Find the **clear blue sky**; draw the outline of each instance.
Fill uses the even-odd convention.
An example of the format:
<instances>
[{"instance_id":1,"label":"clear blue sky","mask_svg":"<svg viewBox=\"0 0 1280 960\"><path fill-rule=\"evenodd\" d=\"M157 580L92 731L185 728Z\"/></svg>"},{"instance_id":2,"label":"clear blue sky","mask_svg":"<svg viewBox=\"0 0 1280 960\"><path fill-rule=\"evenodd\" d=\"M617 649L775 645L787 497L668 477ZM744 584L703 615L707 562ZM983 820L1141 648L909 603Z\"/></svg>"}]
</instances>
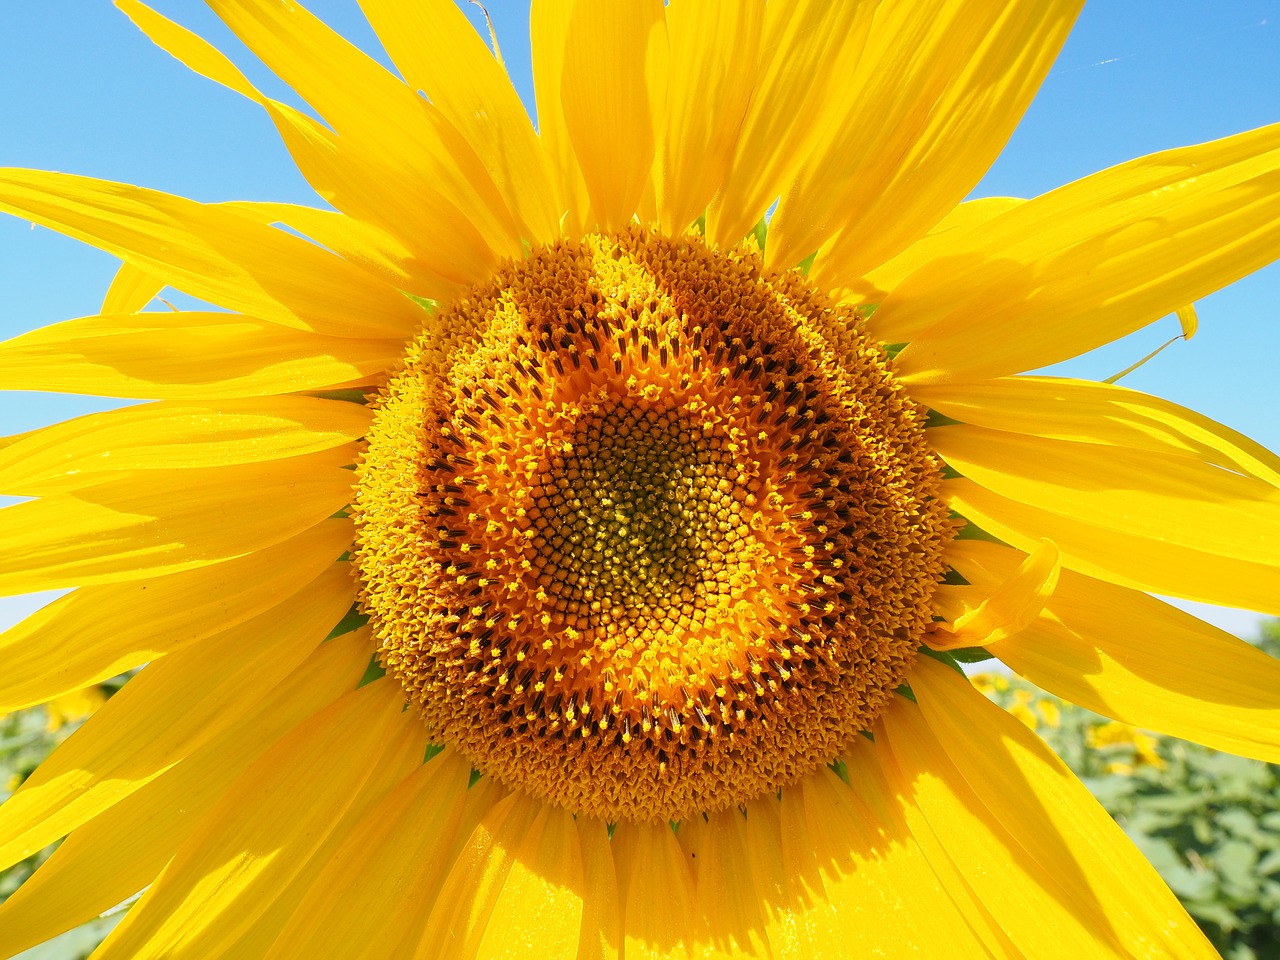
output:
<instances>
[{"instance_id":1,"label":"clear blue sky","mask_svg":"<svg viewBox=\"0 0 1280 960\"><path fill-rule=\"evenodd\" d=\"M144 38L107 0L10 1L0 4L0 165L54 169L137 183L203 200L252 199L315 203L314 195L294 169L263 112L236 95L192 74ZM1201 141L1280 121L1280 0L1089 0L1073 34L1022 124L975 195L1030 196L1107 166L1148 152ZM1280 266L1275 265L1199 303L1201 331L1192 342L1176 344L1123 382L1200 410L1279 450ZM116 265L108 256L11 218L0 217L0 336L96 311ZM215 41L265 90L283 100L294 98L262 70L197 0L153 0L157 9ZM493 0L489 3L507 64L528 104L531 100L525 1ZM1098 379L1122 369L1178 331L1169 319L1060 370ZM0 408L0 432L10 433L100 407L102 401L8 395ZM376 45L353 0L311 0L309 8L367 50ZM1247 633L1253 620L1222 611L1212 619Z\"/></svg>"}]
</instances>

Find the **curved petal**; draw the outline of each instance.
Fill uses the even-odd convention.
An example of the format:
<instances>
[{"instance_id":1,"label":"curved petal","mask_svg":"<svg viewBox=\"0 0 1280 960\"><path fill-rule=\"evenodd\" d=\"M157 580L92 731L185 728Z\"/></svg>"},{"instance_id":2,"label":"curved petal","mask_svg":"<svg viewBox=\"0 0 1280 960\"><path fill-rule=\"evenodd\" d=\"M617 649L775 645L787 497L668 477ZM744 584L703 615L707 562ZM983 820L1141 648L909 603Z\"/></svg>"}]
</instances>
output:
<instances>
[{"instance_id":1,"label":"curved petal","mask_svg":"<svg viewBox=\"0 0 1280 960\"><path fill-rule=\"evenodd\" d=\"M107 291L101 309L103 314L140 312L156 298L165 286L164 282L133 265L127 262L121 264Z\"/></svg>"},{"instance_id":2,"label":"curved petal","mask_svg":"<svg viewBox=\"0 0 1280 960\"><path fill-rule=\"evenodd\" d=\"M547 243L559 233L559 217L542 148L525 110L502 65L494 57L453 0L360 0L361 6L382 43L410 86L420 90L471 145L508 207L521 222L523 238L535 243Z\"/></svg>"},{"instance_id":3,"label":"curved petal","mask_svg":"<svg viewBox=\"0 0 1280 960\"><path fill-rule=\"evenodd\" d=\"M352 461L355 451L347 446L300 457L196 471L140 471L66 494L22 503L0 510L0 535L6 548L0 555L0 591L17 593L147 578L240 557L292 537L345 507L351 497L351 472L342 467Z\"/></svg>"},{"instance_id":4,"label":"curved petal","mask_svg":"<svg viewBox=\"0 0 1280 960\"><path fill-rule=\"evenodd\" d=\"M707 236L722 247L732 247L752 229L795 175L834 116L843 113L855 92L848 84L831 80L851 76L861 55L877 4L874 0L848 0L836 4L825 0L773 0L767 3L758 77L723 184L708 209Z\"/></svg>"},{"instance_id":5,"label":"curved petal","mask_svg":"<svg viewBox=\"0 0 1280 960\"><path fill-rule=\"evenodd\" d=\"M1013 671L1057 696L1115 720L1273 763L1280 762L1280 662L1240 639L1146 594L1066 571L1045 610L1024 632L1003 642L995 652ZM1019 562L1022 552L980 541L956 541L948 551L949 562L971 583L984 587L995 583Z\"/></svg>"},{"instance_id":6,"label":"curved petal","mask_svg":"<svg viewBox=\"0 0 1280 960\"><path fill-rule=\"evenodd\" d=\"M1280 488L1185 457L1129 448L1032 437L959 423L929 431L934 448L967 479L944 481L944 494L957 510L995 536L1028 551L1042 538L1052 539L1061 550L1063 566L1137 588L1204 601L1280 613Z\"/></svg>"},{"instance_id":7,"label":"curved petal","mask_svg":"<svg viewBox=\"0 0 1280 960\"><path fill-rule=\"evenodd\" d=\"M1020 0L978 5L960 0L926 5L910 0L888 0L880 5L856 74L848 83L855 92L847 113L834 122L781 200L771 223L767 259L779 267L797 263L830 241L832 254L854 278L883 262L917 240L973 189L1003 148L1049 70L1084 0Z\"/></svg>"},{"instance_id":8,"label":"curved petal","mask_svg":"<svg viewBox=\"0 0 1280 960\"><path fill-rule=\"evenodd\" d=\"M937 623L925 639L931 648L943 650L971 647L985 647L1016 635L1027 628L1041 613L1056 587L1060 577L1059 550L1050 540L1042 540L1020 566L1000 582L989 584L979 605L956 612L947 622ZM945 602L947 591L955 589L942 584L937 590ZM944 617L951 612L942 608Z\"/></svg>"},{"instance_id":9,"label":"curved petal","mask_svg":"<svg viewBox=\"0 0 1280 960\"><path fill-rule=\"evenodd\" d=\"M293 907L283 890L314 861L319 864L334 852L364 810L421 763L426 735L417 716L402 712L402 692L393 681L382 679L355 690L286 735L245 771L187 839L158 878L97 951L97 960L154 960L259 955L277 931L258 924L265 914ZM288 890L298 899L302 890Z\"/></svg>"},{"instance_id":10,"label":"curved petal","mask_svg":"<svg viewBox=\"0 0 1280 960\"><path fill-rule=\"evenodd\" d=\"M305 397L229 400L211 404L160 402L83 416L36 431L0 451L0 491L12 495L40 496L84 487L132 470L198 469L289 458L351 443L363 437L373 413L361 404Z\"/></svg>"},{"instance_id":11,"label":"curved petal","mask_svg":"<svg viewBox=\"0 0 1280 960\"><path fill-rule=\"evenodd\" d=\"M7 169L0 171L0 210L31 220L105 250L182 291L225 307L310 332L343 337L403 337L412 333L426 316L404 295L374 280L365 271L298 237L247 218L225 206L205 204L139 187L65 174Z\"/></svg>"},{"instance_id":12,"label":"curved petal","mask_svg":"<svg viewBox=\"0 0 1280 960\"><path fill-rule=\"evenodd\" d=\"M21 709L118 674L241 623L272 608L317 577L349 547L354 532L350 520L332 518L276 545L232 560L164 576L82 588L65 595L0 634L0 656L6 667L0 678L0 713Z\"/></svg>"},{"instance_id":13,"label":"curved petal","mask_svg":"<svg viewBox=\"0 0 1280 960\"><path fill-rule=\"evenodd\" d=\"M881 306L881 323L896 324L901 313L913 327L929 324L895 360L904 379L912 385L974 381L1028 370L1073 357L1131 332L1273 261L1280 250L1280 124L1210 143L1158 153L1111 168L1028 201L987 224L967 251L929 263L901 283Z\"/></svg>"},{"instance_id":14,"label":"curved petal","mask_svg":"<svg viewBox=\"0 0 1280 960\"><path fill-rule=\"evenodd\" d=\"M1255 441L1198 413L1168 401L1113 384L1058 378L1020 376L963 384L943 384L912 388L911 396L944 415L964 423L1024 435L1185 456L1280 486L1280 458Z\"/></svg>"},{"instance_id":15,"label":"curved petal","mask_svg":"<svg viewBox=\"0 0 1280 960\"><path fill-rule=\"evenodd\" d=\"M17 792L0 807L0 864L7 866L29 856L149 782L241 718L317 646L352 604L353 596L348 571L334 563L319 578L275 608L206 641L175 652L143 670L38 767Z\"/></svg>"},{"instance_id":16,"label":"curved petal","mask_svg":"<svg viewBox=\"0 0 1280 960\"><path fill-rule=\"evenodd\" d=\"M1067 935L1091 942L1108 953L1213 958L1217 954L1151 866L1133 846L1121 829L1050 749L1019 722L977 692L960 673L926 658L918 662L910 680L920 707L899 699L885 717L884 727L906 783L922 788L925 778L935 785L913 797L948 853L970 848L987 832L1006 835L989 850L994 855L1011 842L1006 858L1041 872L1039 884L1006 869L1001 877L985 877L975 869L965 873L986 886L1006 887L1005 900L1016 891L1017 910L1026 914L1021 921L1042 942L1046 934L1060 939L1047 951L1024 950L1028 956L1075 955ZM1041 890L1059 909L1040 913L1035 904Z\"/></svg>"},{"instance_id":17,"label":"curved petal","mask_svg":"<svg viewBox=\"0 0 1280 960\"><path fill-rule=\"evenodd\" d=\"M560 93L566 127L586 183L591 205L587 226L596 224L605 229L617 229L626 224L637 210L652 168L660 112L664 102L668 49L663 0L619 0L605 5L591 0L576 0L567 27Z\"/></svg>"},{"instance_id":18,"label":"curved petal","mask_svg":"<svg viewBox=\"0 0 1280 960\"><path fill-rule=\"evenodd\" d=\"M153 882L173 854L236 778L284 734L355 687L366 668L374 645L366 629L326 642L262 700L254 711L170 769L73 831L40 868L0 905L0 955L7 956L56 935L108 910Z\"/></svg>"},{"instance_id":19,"label":"curved petal","mask_svg":"<svg viewBox=\"0 0 1280 960\"><path fill-rule=\"evenodd\" d=\"M0 344L0 375L7 389L75 393L112 397L131 396L162 399L208 399L271 395L369 381L395 364L403 350L403 339L354 339L320 336L248 317L218 313L174 312L87 317L40 328Z\"/></svg>"},{"instance_id":20,"label":"curved petal","mask_svg":"<svg viewBox=\"0 0 1280 960\"><path fill-rule=\"evenodd\" d=\"M653 174L658 223L669 234L681 234L702 212L723 181L733 155L755 82L766 4L761 0L676 0L667 6L666 17L671 50L664 127L659 141Z\"/></svg>"}]
</instances>

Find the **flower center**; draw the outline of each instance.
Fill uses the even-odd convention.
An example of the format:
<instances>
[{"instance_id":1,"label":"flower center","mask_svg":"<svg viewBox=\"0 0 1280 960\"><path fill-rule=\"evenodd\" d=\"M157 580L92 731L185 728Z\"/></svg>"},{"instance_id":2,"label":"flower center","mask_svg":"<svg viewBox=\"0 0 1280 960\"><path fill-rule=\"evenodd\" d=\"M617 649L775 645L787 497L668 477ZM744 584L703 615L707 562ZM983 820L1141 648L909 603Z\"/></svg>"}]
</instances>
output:
<instances>
[{"instance_id":1,"label":"flower center","mask_svg":"<svg viewBox=\"0 0 1280 960\"><path fill-rule=\"evenodd\" d=\"M800 779L872 724L903 679L931 615L930 602L951 528L919 417L852 313L834 307L794 273L769 273L752 252L718 253L695 238L670 239L635 228L542 247L440 313L413 345L381 399L357 485L358 569L383 660L438 739L457 745L479 769L551 803L603 819L665 820L736 805Z\"/></svg>"}]
</instances>

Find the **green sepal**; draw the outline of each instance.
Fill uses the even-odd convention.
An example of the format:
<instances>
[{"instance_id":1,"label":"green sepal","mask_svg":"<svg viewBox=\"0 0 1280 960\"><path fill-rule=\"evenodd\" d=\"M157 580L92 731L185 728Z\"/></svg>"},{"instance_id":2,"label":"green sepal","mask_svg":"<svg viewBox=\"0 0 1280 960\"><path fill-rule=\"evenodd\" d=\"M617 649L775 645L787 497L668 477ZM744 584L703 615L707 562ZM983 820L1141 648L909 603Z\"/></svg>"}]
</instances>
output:
<instances>
[{"instance_id":1,"label":"green sepal","mask_svg":"<svg viewBox=\"0 0 1280 960\"><path fill-rule=\"evenodd\" d=\"M936 650L926 645L922 645L919 649L920 653L948 666L955 670L963 676L966 676L963 669L952 651L942 651Z\"/></svg>"},{"instance_id":2,"label":"green sepal","mask_svg":"<svg viewBox=\"0 0 1280 960\"><path fill-rule=\"evenodd\" d=\"M358 605L353 604L338 623L325 638L325 642L353 631L364 625L368 622L368 617L359 611Z\"/></svg>"}]
</instances>

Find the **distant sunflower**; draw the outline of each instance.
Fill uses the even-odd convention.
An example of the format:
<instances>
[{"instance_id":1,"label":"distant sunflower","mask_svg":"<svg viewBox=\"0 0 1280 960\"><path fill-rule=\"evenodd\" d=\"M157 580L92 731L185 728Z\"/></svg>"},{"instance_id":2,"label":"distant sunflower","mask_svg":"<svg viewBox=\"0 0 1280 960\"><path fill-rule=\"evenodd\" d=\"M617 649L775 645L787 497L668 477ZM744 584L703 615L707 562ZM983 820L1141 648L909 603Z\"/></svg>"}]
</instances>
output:
<instances>
[{"instance_id":1,"label":"distant sunflower","mask_svg":"<svg viewBox=\"0 0 1280 960\"><path fill-rule=\"evenodd\" d=\"M186 64L265 107L303 173L336 211L257 203L206 205L127 185L25 170L0 173L0 206L123 258L101 314L34 331L0 346L6 386L156 400L8 439L0 449L1 492L36 498L1 511L0 589L78 588L1 636L0 712L40 702L149 662L0 808L0 865L68 839L0 911L0 953L12 955L145 890L94 958L419 958L1212 956L1212 948L1120 830L1033 732L981 696L955 665L990 653L1047 690L1121 721L1273 761L1280 760L1280 666L1146 591L1280 613L1280 460L1244 437L1178 406L1109 384L1019 375L1118 338L1262 266L1280 250L1280 126L1136 160L1030 200L964 200L1009 135L1061 45L1080 2L534 2L532 24L537 133L498 62L452 0L361 0L404 83L291 2L208 0L230 28L324 118L325 124L261 94L213 47L133 0L118 2L150 37ZM223 309L141 312L168 285Z\"/></svg>"}]
</instances>

